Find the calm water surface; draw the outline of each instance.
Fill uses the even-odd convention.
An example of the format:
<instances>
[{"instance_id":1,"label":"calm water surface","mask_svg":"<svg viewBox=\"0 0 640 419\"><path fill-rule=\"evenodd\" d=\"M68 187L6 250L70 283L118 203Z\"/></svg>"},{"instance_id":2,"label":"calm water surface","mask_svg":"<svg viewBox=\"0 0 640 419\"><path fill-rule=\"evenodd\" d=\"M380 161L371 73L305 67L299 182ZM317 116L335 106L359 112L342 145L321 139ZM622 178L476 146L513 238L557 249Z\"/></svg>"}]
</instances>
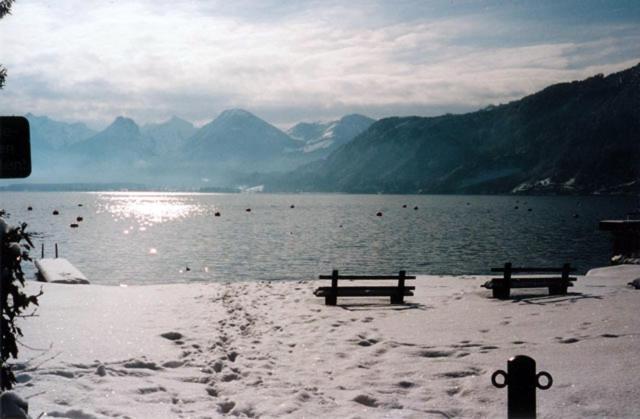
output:
<instances>
[{"instance_id":1,"label":"calm water surface","mask_svg":"<svg viewBox=\"0 0 640 419\"><path fill-rule=\"evenodd\" d=\"M120 193L100 193L0 192L0 207L10 212L10 223L27 222L31 231L38 232L35 255L40 256L40 245L44 242L47 256L53 256L53 244L58 242L61 257L69 259L95 284L128 284L257 279L311 279L334 268L351 273L391 273L405 268L410 274L487 274L489 268L511 260L514 264L555 265L571 261L582 273L593 267L606 265L610 256L609 234L598 231L598 220L619 217L638 207L638 198L582 197L437 196L367 195L319 195ZM69 226L79 215L84 219L75 230ZM51 215L56 208L61 215Z\"/></svg>"}]
</instances>

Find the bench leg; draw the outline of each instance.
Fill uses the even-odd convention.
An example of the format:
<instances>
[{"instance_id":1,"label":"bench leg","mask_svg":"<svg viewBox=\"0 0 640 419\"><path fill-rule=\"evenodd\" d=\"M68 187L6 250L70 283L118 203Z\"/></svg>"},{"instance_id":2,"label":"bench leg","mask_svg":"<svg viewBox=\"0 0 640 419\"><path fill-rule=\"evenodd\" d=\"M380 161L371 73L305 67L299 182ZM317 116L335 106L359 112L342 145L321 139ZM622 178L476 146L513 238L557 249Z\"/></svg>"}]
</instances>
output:
<instances>
[{"instance_id":1,"label":"bench leg","mask_svg":"<svg viewBox=\"0 0 640 419\"><path fill-rule=\"evenodd\" d=\"M325 305L333 305L333 306L337 305L337 296L333 295L329 295L325 296Z\"/></svg>"},{"instance_id":2,"label":"bench leg","mask_svg":"<svg viewBox=\"0 0 640 419\"><path fill-rule=\"evenodd\" d=\"M566 295L569 288L565 285L554 285L549 287L549 294L552 295Z\"/></svg>"},{"instance_id":3,"label":"bench leg","mask_svg":"<svg viewBox=\"0 0 640 419\"><path fill-rule=\"evenodd\" d=\"M495 287L493 288L492 289L492 294L494 298L503 299L509 299L510 295L510 288L506 287Z\"/></svg>"},{"instance_id":4,"label":"bench leg","mask_svg":"<svg viewBox=\"0 0 640 419\"><path fill-rule=\"evenodd\" d=\"M404 295L392 295L390 298L390 303L393 304L404 304Z\"/></svg>"}]
</instances>

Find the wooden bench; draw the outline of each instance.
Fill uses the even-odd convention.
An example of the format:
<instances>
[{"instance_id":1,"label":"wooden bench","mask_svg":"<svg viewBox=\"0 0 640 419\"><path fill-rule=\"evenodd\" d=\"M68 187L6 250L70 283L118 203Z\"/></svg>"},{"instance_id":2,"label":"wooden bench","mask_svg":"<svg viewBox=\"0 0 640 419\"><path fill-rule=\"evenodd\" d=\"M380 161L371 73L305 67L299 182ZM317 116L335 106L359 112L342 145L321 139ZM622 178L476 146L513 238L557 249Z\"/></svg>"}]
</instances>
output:
<instances>
[{"instance_id":1,"label":"wooden bench","mask_svg":"<svg viewBox=\"0 0 640 419\"><path fill-rule=\"evenodd\" d=\"M568 275L576 270L565 264L560 268L512 267L512 263L505 263L504 268L492 268L491 272L502 272L504 277L498 278L493 278L481 286L492 290L492 294L494 298L505 299L509 298L511 288L525 288L548 287L550 295L566 295L568 287L573 286L573 282L577 279ZM513 274L529 274L536 275L545 273L558 274L561 276L535 276L531 277L521 276L513 276Z\"/></svg>"},{"instance_id":2,"label":"wooden bench","mask_svg":"<svg viewBox=\"0 0 640 419\"><path fill-rule=\"evenodd\" d=\"M318 297L325 297L325 305L337 305L337 297L370 297L389 296L391 304L404 304L404 296L413 296L414 286L406 286L404 281L415 279L415 276L407 276L404 270L400 271L397 276L389 275L377 276L355 275L339 275L338 270L333 270L331 275L320 275L319 279L331 279L331 286L327 287L319 287L313 293ZM338 287L338 280L347 280L351 281L364 280L397 280L397 286L374 286L370 285L362 286L348 286Z\"/></svg>"}]
</instances>

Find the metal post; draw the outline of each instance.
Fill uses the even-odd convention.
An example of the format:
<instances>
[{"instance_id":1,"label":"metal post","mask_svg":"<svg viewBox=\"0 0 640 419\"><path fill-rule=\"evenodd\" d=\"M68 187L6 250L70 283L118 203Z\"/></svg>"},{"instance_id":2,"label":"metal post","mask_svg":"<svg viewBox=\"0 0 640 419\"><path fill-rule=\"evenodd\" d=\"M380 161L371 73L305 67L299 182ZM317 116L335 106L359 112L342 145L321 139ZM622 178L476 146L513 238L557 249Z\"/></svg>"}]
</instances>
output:
<instances>
[{"instance_id":1,"label":"metal post","mask_svg":"<svg viewBox=\"0 0 640 419\"><path fill-rule=\"evenodd\" d=\"M508 419L536 418L536 388L543 390L550 388L553 382L551 375L543 371L536 374L536 363L534 359L525 355L519 355L508 359L507 373L502 370L495 371L491 378L493 385L498 388L508 387ZM541 384L540 377L546 377L547 384ZM501 383L496 380L500 375L505 380Z\"/></svg>"},{"instance_id":2,"label":"metal post","mask_svg":"<svg viewBox=\"0 0 640 419\"><path fill-rule=\"evenodd\" d=\"M59 244L55 243L55 258L58 258L58 245Z\"/></svg>"},{"instance_id":3,"label":"metal post","mask_svg":"<svg viewBox=\"0 0 640 419\"><path fill-rule=\"evenodd\" d=\"M41 245L41 258L44 259L44 242L42 242Z\"/></svg>"}]
</instances>

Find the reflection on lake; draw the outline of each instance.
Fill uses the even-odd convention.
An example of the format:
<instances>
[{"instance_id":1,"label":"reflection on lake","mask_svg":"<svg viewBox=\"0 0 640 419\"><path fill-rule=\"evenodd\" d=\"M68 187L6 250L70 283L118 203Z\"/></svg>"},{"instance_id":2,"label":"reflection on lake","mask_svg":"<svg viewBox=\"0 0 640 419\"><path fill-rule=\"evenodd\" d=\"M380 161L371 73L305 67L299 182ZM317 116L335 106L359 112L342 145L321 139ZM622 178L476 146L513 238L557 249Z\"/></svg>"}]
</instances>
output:
<instances>
[{"instance_id":1,"label":"reflection on lake","mask_svg":"<svg viewBox=\"0 0 640 419\"><path fill-rule=\"evenodd\" d=\"M105 193L100 195L100 199L97 206L97 213L104 212L111 214L116 221L125 221L130 220L141 226L151 225L170 221L195 215L202 208L198 203L194 203L192 198L188 195L172 194L171 195L152 193L138 193L134 194L126 193Z\"/></svg>"},{"instance_id":2,"label":"reflection on lake","mask_svg":"<svg viewBox=\"0 0 640 419\"><path fill-rule=\"evenodd\" d=\"M570 261L581 271L608 264L610 246L608 234L598 231L598 220L605 218L620 217L638 206L638 198L571 197L343 195L317 194L301 195L150 193L6 193L0 193L0 208L6 208L11 215L10 222L27 221L30 230L43 233L36 241L38 257L40 243L45 242L47 255L52 256L54 242L59 243L61 256L71 260L93 283L114 284L275 279L311 279L334 268L353 273L389 273L404 269L413 274L487 274L490 267L511 261L516 264L555 265ZM68 227L78 216L84 218L77 229ZM60 215L51 215L55 208Z\"/></svg>"}]
</instances>

